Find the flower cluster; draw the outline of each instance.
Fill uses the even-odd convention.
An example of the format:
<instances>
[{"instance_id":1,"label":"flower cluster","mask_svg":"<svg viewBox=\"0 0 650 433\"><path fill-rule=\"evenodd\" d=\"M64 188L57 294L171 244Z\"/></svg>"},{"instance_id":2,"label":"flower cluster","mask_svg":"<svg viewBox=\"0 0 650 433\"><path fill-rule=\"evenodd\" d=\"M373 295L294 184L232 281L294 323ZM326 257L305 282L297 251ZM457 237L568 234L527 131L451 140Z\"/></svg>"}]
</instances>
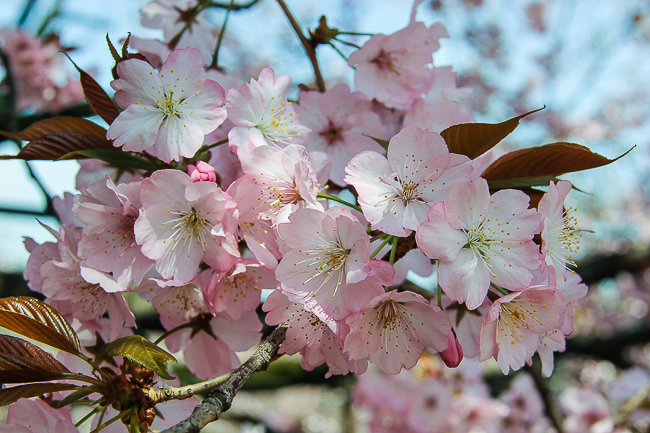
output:
<instances>
[{"instance_id":1,"label":"flower cluster","mask_svg":"<svg viewBox=\"0 0 650 433\"><path fill-rule=\"evenodd\" d=\"M120 179L85 164L79 174L80 194L59 202L63 224L55 233L58 243L26 243L33 255L24 274L30 285L82 328L96 329L108 313L112 339L136 323L123 294L136 291L159 312L163 326L173 332L165 341L172 351L184 351L188 367L202 379L224 373L239 364L234 352L248 349L259 341L261 325L256 314L263 289L275 289L263 305L268 325L290 324L282 351L301 354L305 369L326 362L332 374L366 371L369 362L392 375L413 367L425 351L438 352L448 366L458 366L464 357L495 358L504 373L530 362L535 351L541 354L546 375L552 371L553 350L564 350L564 336L571 332L572 306L586 289L566 266L579 245L574 216L562 204L571 186L567 181L551 182L536 210L525 193L511 188L491 192L480 165L465 154L452 152L441 130L455 123L471 121L470 109L459 100L469 93L457 87L451 69L431 67L431 55L447 32L438 24L428 27L416 22L392 36L375 36L349 58L356 67L357 93L342 83L322 93L304 90L295 105L286 96L291 79L268 68L238 86L229 81L225 89L204 71L199 48L173 49L157 68L141 58L122 59L116 66L115 99L121 110L106 132L115 146L158 160L162 168ZM431 262L436 263L440 295L427 297L399 289L407 269L431 273ZM353 190L358 205L340 206L328 191ZM142 19L154 26L153 13L163 22L164 1L147 5ZM434 125L419 122L435 112L453 113ZM389 109L403 113L388 123L382 113ZM224 159L232 162L229 170L222 170ZM533 239L541 234L541 246Z\"/></svg>"}]
</instances>

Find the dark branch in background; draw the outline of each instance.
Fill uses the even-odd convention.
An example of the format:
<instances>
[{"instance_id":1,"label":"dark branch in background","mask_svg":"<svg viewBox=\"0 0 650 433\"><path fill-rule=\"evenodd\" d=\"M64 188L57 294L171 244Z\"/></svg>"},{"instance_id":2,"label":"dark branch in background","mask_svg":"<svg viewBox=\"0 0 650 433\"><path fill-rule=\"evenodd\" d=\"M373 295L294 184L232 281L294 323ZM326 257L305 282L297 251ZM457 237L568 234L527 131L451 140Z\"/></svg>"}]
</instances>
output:
<instances>
[{"instance_id":1,"label":"dark branch in background","mask_svg":"<svg viewBox=\"0 0 650 433\"><path fill-rule=\"evenodd\" d=\"M315 48L311 42L307 39L302 31L300 26L292 14L283 0L276 0L289 20L292 27L298 36L313 67L317 86L320 92L325 92L326 89L324 80L320 71L316 54Z\"/></svg>"},{"instance_id":2,"label":"dark branch in background","mask_svg":"<svg viewBox=\"0 0 650 433\"><path fill-rule=\"evenodd\" d=\"M553 401L551 394L547 386L546 379L542 377L541 373L537 367L525 365L524 369L532 378L543 402L545 413L558 433L565 433L562 422L553 403ZM539 362L535 363L539 365Z\"/></svg>"},{"instance_id":3,"label":"dark branch in background","mask_svg":"<svg viewBox=\"0 0 650 433\"><path fill-rule=\"evenodd\" d=\"M215 389L198 405L187 419L162 432L165 433L197 433L209 423L218 419L222 413L230 409L233 400L237 392L243 385L255 372L266 370L278 351L285 338L288 325L279 325L271 334L258 348L252 356L239 367L233 371L227 381L221 386Z\"/></svg>"},{"instance_id":4,"label":"dark branch in background","mask_svg":"<svg viewBox=\"0 0 650 433\"><path fill-rule=\"evenodd\" d=\"M1 60L5 70L5 80L7 89L7 119L6 123L9 131L15 131L16 125L16 105L17 99L16 86L10 62L8 56L0 49L0 60ZM46 206L43 212L48 215L56 216L54 210L51 196L49 195L41 182L35 174L27 162L25 160L25 165L30 175L36 183L44 196L46 202ZM21 144L20 140L11 139L10 141L14 142L19 150L21 149Z\"/></svg>"},{"instance_id":5,"label":"dark branch in background","mask_svg":"<svg viewBox=\"0 0 650 433\"><path fill-rule=\"evenodd\" d=\"M207 68L218 68L218 55L225 32L226 26L228 22L229 15L232 9L235 0L231 0L229 6L226 11L223 24L219 33L219 34L215 49L210 66Z\"/></svg>"}]
</instances>

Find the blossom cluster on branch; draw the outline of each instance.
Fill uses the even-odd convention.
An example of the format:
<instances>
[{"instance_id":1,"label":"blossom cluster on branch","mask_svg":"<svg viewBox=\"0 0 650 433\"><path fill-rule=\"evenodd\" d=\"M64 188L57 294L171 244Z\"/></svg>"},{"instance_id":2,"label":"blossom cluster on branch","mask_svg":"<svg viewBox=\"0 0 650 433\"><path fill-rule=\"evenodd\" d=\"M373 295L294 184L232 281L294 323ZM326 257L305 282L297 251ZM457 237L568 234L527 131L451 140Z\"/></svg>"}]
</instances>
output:
<instances>
[{"instance_id":1,"label":"blossom cluster on branch","mask_svg":"<svg viewBox=\"0 0 650 433\"><path fill-rule=\"evenodd\" d=\"M167 333L162 337L170 353L182 352L188 368L203 381L226 374L241 365L236 353L250 349L260 341L262 325L257 313L264 289L273 289L262 305L267 325L288 324L280 353L300 354L302 366L308 370L325 363L330 375L366 372L370 363L389 375L413 368L424 353L437 353L447 367L456 368L464 358L495 359L504 374L532 363L534 353L539 353L545 377L553 371L553 352L565 350L565 336L572 332L572 308L588 289L568 266L581 241L574 210L563 205L572 185L556 176L613 162L573 143L555 143L507 154L496 160L488 152L530 112L498 124L473 123L467 88L457 88L452 68L432 66L432 57L447 32L441 24L426 25L415 21L393 35L374 35L348 57L357 91L341 82L324 91L303 87L296 102L286 98L292 79L265 66L255 78L224 71L214 64L221 40L202 28L201 14L209 2L156 0L143 7L143 24L165 30L165 44L132 38L139 54L128 53L129 38L115 58L114 102L83 70L81 82L90 107L109 124L107 130L83 119L54 118L7 136L28 141L16 158L53 160L45 150L83 159L77 181L78 193L54 201L62 226L50 230L57 241L39 244L28 238L24 244L31 253L24 275L31 289L41 294L84 340L83 346L109 345L108 355L129 359L120 371L105 364L107 352L67 351L88 360L94 369L85 377L103 397L99 406L113 408L132 431L148 430L155 415L152 402L139 390L153 386L144 366L165 378L167 368L152 367L128 350L136 321L124 294L134 292L154 306ZM426 276L437 272L437 290L418 293L403 289L407 271ZM435 397L442 401L453 389L438 383ZM168 353L156 347L147 350L166 361ZM407 418L417 425L417 408Z\"/></svg>"}]
</instances>

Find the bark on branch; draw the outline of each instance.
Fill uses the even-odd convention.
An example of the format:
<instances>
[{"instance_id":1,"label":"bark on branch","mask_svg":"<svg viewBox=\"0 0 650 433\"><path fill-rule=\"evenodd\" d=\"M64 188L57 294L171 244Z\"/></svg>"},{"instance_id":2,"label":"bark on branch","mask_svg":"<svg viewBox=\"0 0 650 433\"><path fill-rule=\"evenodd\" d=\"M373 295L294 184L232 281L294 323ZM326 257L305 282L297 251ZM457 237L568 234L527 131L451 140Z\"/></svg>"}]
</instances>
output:
<instances>
[{"instance_id":1,"label":"bark on branch","mask_svg":"<svg viewBox=\"0 0 650 433\"><path fill-rule=\"evenodd\" d=\"M163 431L162 433L197 433L209 423L218 419L222 413L229 409L237 392L250 377L257 371L265 371L276 355L285 337L288 325L284 324L277 327L258 348L254 354L239 367L232 372L224 384L215 389L197 406L189 417L172 427Z\"/></svg>"}]
</instances>

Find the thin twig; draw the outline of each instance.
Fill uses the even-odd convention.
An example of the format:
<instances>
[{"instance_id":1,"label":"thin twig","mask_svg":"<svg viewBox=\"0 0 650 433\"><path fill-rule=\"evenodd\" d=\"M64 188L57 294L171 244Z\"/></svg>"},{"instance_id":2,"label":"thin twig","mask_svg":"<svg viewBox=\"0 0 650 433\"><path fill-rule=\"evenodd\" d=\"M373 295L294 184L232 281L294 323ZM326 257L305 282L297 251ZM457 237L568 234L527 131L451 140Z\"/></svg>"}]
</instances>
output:
<instances>
[{"instance_id":1,"label":"thin twig","mask_svg":"<svg viewBox=\"0 0 650 433\"><path fill-rule=\"evenodd\" d=\"M289 20L292 27L298 36L313 67L317 86L320 92L325 92L326 89L324 80L320 71L316 54L315 48L305 36L296 20L289 10L284 0L276 0Z\"/></svg>"},{"instance_id":2,"label":"thin twig","mask_svg":"<svg viewBox=\"0 0 650 433\"><path fill-rule=\"evenodd\" d=\"M211 64L210 64L209 68L214 68L218 67L218 55L228 21L230 12L231 11L235 0L230 0L230 4L226 11L223 24L219 34L215 50L213 55Z\"/></svg>"},{"instance_id":3,"label":"thin twig","mask_svg":"<svg viewBox=\"0 0 650 433\"><path fill-rule=\"evenodd\" d=\"M276 355L285 337L288 324L278 326L258 348L253 355L238 368L233 371L223 385L215 389L197 406L189 417L172 427L163 431L163 433L197 433L209 423L218 419L222 413L229 409L237 392L254 372L266 370Z\"/></svg>"},{"instance_id":4,"label":"thin twig","mask_svg":"<svg viewBox=\"0 0 650 433\"><path fill-rule=\"evenodd\" d=\"M171 400L181 400L189 398L193 396L213 389L224 384L233 373L227 373L227 374L205 381L190 385L179 387L168 386L157 388L159 389L151 388L145 391L153 404L156 404Z\"/></svg>"},{"instance_id":5,"label":"thin twig","mask_svg":"<svg viewBox=\"0 0 650 433\"><path fill-rule=\"evenodd\" d=\"M234 11L237 11L247 9L259 2L259 0L252 0L247 3L241 4L232 4L232 6L228 3L223 3L215 1L213 1L210 5L210 7L223 8L229 8Z\"/></svg>"}]
</instances>

